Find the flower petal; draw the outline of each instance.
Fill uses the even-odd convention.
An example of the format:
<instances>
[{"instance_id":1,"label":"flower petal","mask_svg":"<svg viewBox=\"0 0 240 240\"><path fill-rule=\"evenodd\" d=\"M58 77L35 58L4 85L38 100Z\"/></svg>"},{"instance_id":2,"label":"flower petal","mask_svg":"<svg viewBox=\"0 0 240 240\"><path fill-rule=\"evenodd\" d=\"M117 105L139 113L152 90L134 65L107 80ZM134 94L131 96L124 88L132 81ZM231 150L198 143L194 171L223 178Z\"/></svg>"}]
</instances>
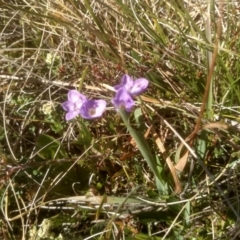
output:
<instances>
[{"instance_id":1,"label":"flower petal","mask_svg":"<svg viewBox=\"0 0 240 240\"><path fill-rule=\"evenodd\" d=\"M70 90L68 93L68 101L75 103L76 102L81 102L81 103L85 101L86 100L87 100L86 96L80 93L76 90Z\"/></svg>"},{"instance_id":2,"label":"flower petal","mask_svg":"<svg viewBox=\"0 0 240 240\"><path fill-rule=\"evenodd\" d=\"M114 87L114 88L117 92L120 88L124 87L120 84L115 86Z\"/></svg>"},{"instance_id":3,"label":"flower petal","mask_svg":"<svg viewBox=\"0 0 240 240\"><path fill-rule=\"evenodd\" d=\"M139 95L145 91L147 89L149 82L147 79L143 78L139 78L134 81L132 89L131 88L130 93L133 97Z\"/></svg>"},{"instance_id":4,"label":"flower petal","mask_svg":"<svg viewBox=\"0 0 240 240\"><path fill-rule=\"evenodd\" d=\"M66 101L61 104L61 105L64 110L68 112L70 112L74 111L75 107L75 104L69 101Z\"/></svg>"},{"instance_id":5,"label":"flower petal","mask_svg":"<svg viewBox=\"0 0 240 240\"><path fill-rule=\"evenodd\" d=\"M95 100L95 102L97 105L96 109L95 109L96 111L94 116L97 117L103 116L102 115L106 108L107 102L104 100Z\"/></svg>"},{"instance_id":6,"label":"flower petal","mask_svg":"<svg viewBox=\"0 0 240 240\"><path fill-rule=\"evenodd\" d=\"M114 104L117 109L122 108L123 108L128 112L130 112L135 104L134 101L131 96L126 90L125 88L122 88L117 91L117 92L114 99L112 99L112 103Z\"/></svg>"},{"instance_id":7,"label":"flower petal","mask_svg":"<svg viewBox=\"0 0 240 240\"><path fill-rule=\"evenodd\" d=\"M78 116L79 114L79 112L77 111L74 111L66 113L65 118L67 121L68 121Z\"/></svg>"},{"instance_id":8,"label":"flower petal","mask_svg":"<svg viewBox=\"0 0 240 240\"><path fill-rule=\"evenodd\" d=\"M83 118L88 119L92 119L97 118L102 116L102 115L105 110L107 104L106 101L102 100L88 100L84 102L80 110L80 114Z\"/></svg>"},{"instance_id":9,"label":"flower petal","mask_svg":"<svg viewBox=\"0 0 240 240\"><path fill-rule=\"evenodd\" d=\"M132 88L134 83L133 78L126 74L125 73L121 79L121 85L129 92Z\"/></svg>"},{"instance_id":10,"label":"flower petal","mask_svg":"<svg viewBox=\"0 0 240 240\"><path fill-rule=\"evenodd\" d=\"M133 79L129 76L130 75L124 74L121 79L121 83L120 84L115 86L114 88L116 91L123 87L129 92L130 92L130 91L133 86Z\"/></svg>"}]
</instances>

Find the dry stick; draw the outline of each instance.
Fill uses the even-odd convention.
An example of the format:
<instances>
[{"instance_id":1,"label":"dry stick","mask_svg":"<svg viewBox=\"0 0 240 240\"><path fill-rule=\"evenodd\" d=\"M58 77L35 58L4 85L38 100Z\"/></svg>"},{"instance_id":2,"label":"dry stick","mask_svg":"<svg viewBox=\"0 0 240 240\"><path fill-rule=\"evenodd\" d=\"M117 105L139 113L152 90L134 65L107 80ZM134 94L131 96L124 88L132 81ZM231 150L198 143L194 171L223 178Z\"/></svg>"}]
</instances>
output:
<instances>
[{"instance_id":1,"label":"dry stick","mask_svg":"<svg viewBox=\"0 0 240 240\"><path fill-rule=\"evenodd\" d=\"M213 73L214 71L215 66L218 53L218 49L219 41L221 34L221 19L219 16L217 24L217 31L215 44L214 46L214 50L210 67L208 72L207 79L205 87L205 90L203 98L201 107L197 121L194 129L192 133L184 140L187 142L189 142L189 146L192 147L192 146L194 139L199 131L201 127L201 124L205 109L209 94L210 87ZM181 169L182 172L185 167L186 163L187 160L186 155L186 153L183 158L181 158L175 167L177 169ZM179 167L182 166L181 168Z\"/></svg>"},{"instance_id":2,"label":"dry stick","mask_svg":"<svg viewBox=\"0 0 240 240\"><path fill-rule=\"evenodd\" d=\"M205 88L205 90L201 107L198 119L197 120L194 131L187 137L187 140L191 142L191 143L198 132L200 128L200 125L202 120L206 105L208 99L211 82L212 77L215 66L218 53L218 49L219 41L221 34L221 20L219 17L217 25L217 33L216 40L215 42L213 55L209 71L207 76L207 80Z\"/></svg>"}]
</instances>

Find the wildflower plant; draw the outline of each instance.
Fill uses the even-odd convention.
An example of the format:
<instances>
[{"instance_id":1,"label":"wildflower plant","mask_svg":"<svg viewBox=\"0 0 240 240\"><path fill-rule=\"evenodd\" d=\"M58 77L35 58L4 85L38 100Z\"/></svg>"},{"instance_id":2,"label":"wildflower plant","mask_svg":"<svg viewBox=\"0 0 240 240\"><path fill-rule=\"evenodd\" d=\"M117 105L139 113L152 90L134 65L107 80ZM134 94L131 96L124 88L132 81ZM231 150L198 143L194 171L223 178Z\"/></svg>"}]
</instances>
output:
<instances>
[{"instance_id":1,"label":"wildflower plant","mask_svg":"<svg viewBox=\"0 0 240 240\"><path fill-rule=\"evenodd\" d=\"M130 76L126 74L125 73L121 79L121 83L120 84L115 86L114 89L117 91L121 89L125 89L132 97L135 97L139 95L145 91L147 89L149 82L147 79L143 78L139 78L135 80Z\"/></svg>"},{"instance_id":2,"label":"wildflower plant","mask_svg":"<svg viewBox=\"0 0 240 240\"><path fill-rule=\"evenodd\" d=\"M127 112L131 112L132 108L134 107L135 103L130 94L123 88L122 88L118 90L115 96L112 100L113 105L114 105L117 110L122 108L126 110Z\"/></svg>"},{"instance_id":3,"label":"wildflower plant","mask_svg":"<svg viewBox=\"0 0 240 240\"><path fill-rule=\"evenodd\" d=\"M65 118L67 121L72 119L78 116L80 116L85 119L94 119L102 116L103 112L105 111L106 105L106 101L102 100L88 100L87 97L76 90L70 90L68 93L68 100L62 103L62 105L63 109L67 112L65 116Z\"/></svg>"},{"instance_id":4,"label":"wildflower plant","mask_svg":"<svg viewBox=\"0 0 240 240\"><path fill-rule=\"evenodd\" d=\"M139 78L134 81L133 78L126 74L122 77L120 84L115 86L114 89L116 90L116 94L112 102L114 105L116 109L125 108L126 112L130 112L135 104L133 97L135 97L141 94L142 93L147 89L149 82L147 79L143 78Z\"/></svg>"},{"instance_id":5,"label":"wildflower plant","mask_svg":"<svg viewBox=\"0 0 240 240\"><path fill-rule=\"evenodd\" d=\"M161 172L162 168L157 160L153 155L147 141L142 134L133 128L130 124L128 120L128 112L130 112L135 104L133 98L141 94L146 91L149 84L148 80L144 78L139 78L134 81L133 78L126 74L121 78L121 83L115 86L116 94L112 101L116 109L119 113L124 123L135 142L138 148L148 165L152 171L155 177L156 184L158 191L162 194L167 195L168 189L166 181L161 176Z\"/></svg>"},{"instance_id":6,"label":"wildflower plant","mask_svg":"<svg viewBox=\"0 0 240 240\"><path fill-rule=\"evenodd\" d=\"M134 81L133 78L126 74L121 78L121 83L115 86L116 93L115 97L111 101L117 111L120 115L122 119L133 139L134 139L139 150L153 172L156 179L156 183L158 190L162 193L167 194L167 186L164 180L165 179L161 179L161 172L157 166L157 161L152 154L149 146L143 135L138 132L129 124L128 119L128 115L127 113L131 112L135 104L135 102L133 98L141 94L146 91L149 84L148 80L144 78L139 78ZM67 112L65 118L66 120L70 120L78 116L80 116L85 119L92 119L101 117L106 108L106 104L107 104L105 100L88 100L86 96L82 94L75 90L70 90L68 93L68 101L65 101L62 105L63 109Z\"/></svg>"}]
</instances>

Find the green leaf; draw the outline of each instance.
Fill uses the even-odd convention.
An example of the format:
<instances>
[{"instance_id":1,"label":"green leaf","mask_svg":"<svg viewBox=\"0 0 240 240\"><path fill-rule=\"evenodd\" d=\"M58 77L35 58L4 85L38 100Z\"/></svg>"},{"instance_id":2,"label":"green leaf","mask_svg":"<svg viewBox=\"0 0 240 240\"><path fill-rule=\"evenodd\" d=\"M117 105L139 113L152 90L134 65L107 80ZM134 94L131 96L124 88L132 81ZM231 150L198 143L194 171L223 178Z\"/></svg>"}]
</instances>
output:
<instances>
[{"instance_id":1,"label":"green leaf","mask_svg":"<svg viewBox=\"0 0 240 240\"><path fill-rule=\"evenodd\" d=\"M203 130L200 135L200 136L197 140L197 151L198 155L202 158L200 159L204 159L207 149L207 141L208 143L207 135L207 131L205 130Z\"/></svg>"},{"instance_id":2,"label":"green leaf","mask_svg":"<svg viewBox=\"0 0 240 240\"><path fill-rule=\"evenodd\" d=\"M136 52L137 51L131 50L131 51L131 55L138 63L141 59L140 55Z\"/></svg>"},{"instance_id":3,"label":"green leaf","mask_svg":"<svg viewBox=\"0 0 240 240\"><path fill-rule=\"evenodd\" d=\"M102 33L104 34L105 32L101 24L101 21L99 19L94 13L92 9L89 1L88 0L84 0L85 5L87 9L91 15L96 24Z\"/></svg>"},{"instance_id":4,"label":"green leaf","mask_svg":"<svg viewBox=\"0 0 240 240\"><path fill-rule=\"evenodd\" d=\"M155 157L152 155L151 150L148 144L148 143L144 137L141 133L137 131L132 128L128 121L128 117L126 111L122 109L119 109L119 112L128 130L135 141L138 148L144 158L153 172L157 180L156 179L156 183L158 187L158 189L161 193L162 194L167 195L167 190L165 181L161 178L161 174L158 169L157 167L157 163Z\"/></svg>"},{"instance_id":5,"label":"green leaf","mask_svg":"<svg viewBox=\"0 0 240 240\"><path fill-rule=\"evenodd\" d=\"M186 206L184 212L184 217L186 225L189 225L190 224L190 220L191 206L190 202L189 200L186 204Z\"/></svg>"},{"instance_id":6,"label":"green leaf","mask_svg":"<svg viewBox=\"0 0 240 240\"><path fill-rule=\"evenodd\" d=\"M144 127L144 120L141 108L136 108L134 112L134 117L137 124L137 125L140 129Z\"/></svg>"}]
</instances>

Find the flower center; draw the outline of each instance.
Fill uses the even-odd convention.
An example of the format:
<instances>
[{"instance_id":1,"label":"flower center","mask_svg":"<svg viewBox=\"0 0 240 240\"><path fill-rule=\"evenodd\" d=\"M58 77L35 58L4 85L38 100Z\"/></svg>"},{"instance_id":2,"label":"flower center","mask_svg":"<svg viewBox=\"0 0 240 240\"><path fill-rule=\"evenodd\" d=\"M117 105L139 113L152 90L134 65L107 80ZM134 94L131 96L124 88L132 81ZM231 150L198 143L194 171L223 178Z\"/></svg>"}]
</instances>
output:
<instances>
[{"instance_id":1,"label":"flower center","mask_svg":"<svg viewBox=\"0 0 240 240\"><path fill-rule=\"evenodd\" d=\"M89 115L93 116L94 114L95 116L96 110L95 108L94 108L90 108L88 111Z\"/></svg>"},{"instance_id":2,"label":"flower center","mask_svg":"<svg viewBox=\"0 0 240 240\"><path fill-rule=\"evenodd\" d=\"M75 102L74 107L75 112L76 111L80 110L82 103L82 101L79 101Z\"/></svg>"}]
</instances>

